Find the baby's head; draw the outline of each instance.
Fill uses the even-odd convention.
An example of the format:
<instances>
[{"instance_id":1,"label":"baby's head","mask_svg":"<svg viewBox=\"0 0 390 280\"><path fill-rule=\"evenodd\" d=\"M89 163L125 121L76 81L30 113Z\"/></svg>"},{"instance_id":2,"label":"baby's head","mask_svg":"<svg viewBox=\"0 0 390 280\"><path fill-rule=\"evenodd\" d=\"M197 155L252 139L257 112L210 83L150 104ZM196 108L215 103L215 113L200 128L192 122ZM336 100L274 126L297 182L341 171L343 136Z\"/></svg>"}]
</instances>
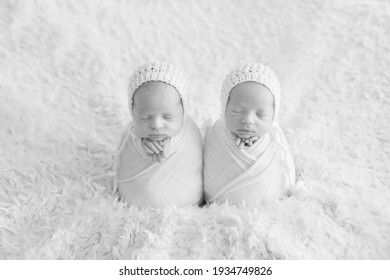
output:
<instances>
[{"instance_id":1,"label":"baby's head","mask_svg":"<svg viewBox=\"0 0 390 280\"><path fill-rule=\"evenodd\" d=\"M248 138L254 136L260 137L270 131L277 120L280 102L280 86L277 78L274 72L266 66L258 63L254 63L241 66L235 69L228 74L222 86L221 99L221 105L222 109L221 116L224 119L226 127L233 133L237 134L241 138Z\"/></svg>"},{"instance_id":2,"label":"baby's head","mask_svg":"<svg viewBox=\"0 0 390 280\"><path fill-rule=\"evenodd\" d=\"M128 94L129 108L134 120L134 133L141 138L148 138L155 141L158 141L173 137L179 133L183 125L185 98L185 82L180 72L170 64L166 63L152 63L139 67L130 78L130 82Z\"/></svg>"}]
</instances>

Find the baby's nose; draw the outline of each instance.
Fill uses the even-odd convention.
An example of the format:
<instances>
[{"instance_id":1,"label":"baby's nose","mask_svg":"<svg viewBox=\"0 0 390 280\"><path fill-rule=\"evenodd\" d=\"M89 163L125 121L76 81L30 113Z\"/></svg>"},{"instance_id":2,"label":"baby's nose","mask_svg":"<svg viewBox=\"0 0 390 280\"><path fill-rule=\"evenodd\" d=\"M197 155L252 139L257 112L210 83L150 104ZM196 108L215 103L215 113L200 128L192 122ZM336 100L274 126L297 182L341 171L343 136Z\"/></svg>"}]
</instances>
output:
<instances>
[{"instance_id":1,"label":"baby's nose","mask_svg":"<svg viewBox=\"0 0 390 280\"><path fill-rule=\"evenodd\" d=\"M249 113L245 115L244 116L242 120L243 123L248 124L253 124L255 120L254 114L250 113Z\"/></svg>"},{"instance_id":2,"label":"baby's nose","mask_svg":"<svg viewBox=\"0 0 390 280\"><path fill-rule=\"evenodd\" d=\"M154 118L151 123L151 128L154 129L158 129L163 127L163 120L162 122L161 118Z\"/></svg>"}]
</instances>

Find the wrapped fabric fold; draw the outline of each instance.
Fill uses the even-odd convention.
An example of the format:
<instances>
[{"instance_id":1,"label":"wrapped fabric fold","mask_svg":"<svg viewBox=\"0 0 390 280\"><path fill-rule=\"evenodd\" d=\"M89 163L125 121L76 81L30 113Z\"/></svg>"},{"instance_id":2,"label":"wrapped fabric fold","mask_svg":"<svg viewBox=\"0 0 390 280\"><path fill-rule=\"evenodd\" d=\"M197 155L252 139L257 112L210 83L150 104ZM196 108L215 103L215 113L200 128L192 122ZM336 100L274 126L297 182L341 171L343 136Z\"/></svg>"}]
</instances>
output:
<instances>
[{"instance_id":1,"label":"wrapped fabric fold","mask_svg":"<svg viewBox=\"0 0 390 280\"><path fill-rule=\"evenodd\" d=\"M141 207L151 206L152 207L160 207L173 204L179 206L201 204L203 200L202 169L202 138L198 128L190 116L185 116L183 126L179 134L169 139L167 143L165 159L160 163L154 162L151 157L144 150L141 143L141 138L136 137L133 131L133 123L130 123L121 138L116 158L114 186L125 200L134 205Z\"/></svg>"},{"instance_id":2,"label":"wrapped fabric fold","mask_svg":"<svg viewBox=\"0 0 390 280\"><path fill-rule=\"evenodd\" d=\"M204 184L206 201L210 203L214 201L223 202L227 200L232 203L239 204L243 201L247 204L255 204L259 202L268 202L276 199L287 192L291 186L295 184L295 166L284 135L279 126L275 124L270 132L262 136L256 143L251 146L240 149L235 143L230 132L226 127L221 118L211 128L206 135L204 151Z\"/></svg>"}]
</instances>

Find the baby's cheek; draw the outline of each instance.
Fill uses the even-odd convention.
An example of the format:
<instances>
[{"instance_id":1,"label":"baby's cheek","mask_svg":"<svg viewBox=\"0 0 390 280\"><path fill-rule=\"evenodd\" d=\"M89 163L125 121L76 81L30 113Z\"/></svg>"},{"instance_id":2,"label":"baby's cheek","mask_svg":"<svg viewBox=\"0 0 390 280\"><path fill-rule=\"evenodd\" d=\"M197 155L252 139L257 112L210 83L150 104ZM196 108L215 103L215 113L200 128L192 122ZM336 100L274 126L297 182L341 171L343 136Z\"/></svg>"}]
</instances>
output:
<instances>
[{"instance_id":1,"label":"baby's cheek","mask_svg":"<svg viewBox=\"0 0 390 280\"><path fill-rule=\"evenodd\" d=\"M234 128L236 125L236 121L234 121L234 119L229 116L226 116L225 118L225 122L226 126L230 131L234 130Z\"/></svg>"},{"instance_id":2,"label":"baby's cheek","mask_svg":"<svg viewBox=\"0 0 390 280\"><path fill-rule=\"evenodd\" d=\"M272 122L265 122L267 123L263 124L263 129L265 132L269 132L271 130L272 126Z\"/></svg>"},{"instance_id":3,"label":"baby's cheek","mask_svg":"<svg viewBox=\"0 0 390 280\"><path fill-rule=\"evenodd\" d=\"M174 134L173 136L178 134L180 131L183 125L183 123L178 121L179 122L176 122L172 125L171 130L172 134Z\"/></svg>"},{"instance_id":4,"label":"baby's cheek","mask_svg":"<svg viewBox=\"0 0 390 280\"><path fill-rule=\"evenodd\" d=\"M142 124L135 122L134 128L134 132L137 137L145 137L149 134L147 134L147 130L144 124Z\"/></svg>"},{"instance_id":5,"label":"baby's cheek","mask_svg":"<svg viewBox=\"0 0 390 280\"><path fill-rule=\"evenodd\" d=\"M183 126L184 124L184 118L176 118L171 124L172 127L178 134L179 132Z\"/></svg>"},{"instance_id":6,"label":"baby's cheek","mask_svg":"<svg viewBox=\"0 0 390 280\"><path fill-rule=\"evenodd\" d=\"M260 137L266 133L270 130L270 125L269 127L268 123L262 122L258 122L256 125L256 133L258 137Z\"/></svg>"}]
</instances>

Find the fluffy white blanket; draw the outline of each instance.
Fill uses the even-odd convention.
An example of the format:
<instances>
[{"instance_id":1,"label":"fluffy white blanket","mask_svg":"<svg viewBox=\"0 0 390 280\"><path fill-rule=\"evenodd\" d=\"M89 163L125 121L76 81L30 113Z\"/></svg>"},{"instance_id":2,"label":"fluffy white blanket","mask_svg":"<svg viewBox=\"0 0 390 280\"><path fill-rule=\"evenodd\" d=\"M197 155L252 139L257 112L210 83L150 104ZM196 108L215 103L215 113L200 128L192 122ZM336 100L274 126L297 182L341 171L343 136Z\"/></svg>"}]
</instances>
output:
<instances>
[{"instance_id":1,"label":"fluffy white blanket","mask_svg":"<svg viewBox=\"0 0 390 280\"><path fill-rule=\"evenodd\" d=\"M390 128L390 55L390 12L389 1L325 1L321 0L229 1L190 0L148 1L89 1L20 1L2 0L0 7L0 259L141 259L152 258L199 259L390 259ZM258 61L268 64L279 76L283 91L280 120L297 168L297 193L267 207L212 206L139 210L119 201L106 190L104 181L87 182L92 176L105 174L111 170L118 140L129 120L126 91L129 74L140 64L156 60L167 60L183 70L190 83L190 113L200 125L210 118L215 121L219 114L219 89L226 73L240 63Z\"/></svg>"}]
</instances>

